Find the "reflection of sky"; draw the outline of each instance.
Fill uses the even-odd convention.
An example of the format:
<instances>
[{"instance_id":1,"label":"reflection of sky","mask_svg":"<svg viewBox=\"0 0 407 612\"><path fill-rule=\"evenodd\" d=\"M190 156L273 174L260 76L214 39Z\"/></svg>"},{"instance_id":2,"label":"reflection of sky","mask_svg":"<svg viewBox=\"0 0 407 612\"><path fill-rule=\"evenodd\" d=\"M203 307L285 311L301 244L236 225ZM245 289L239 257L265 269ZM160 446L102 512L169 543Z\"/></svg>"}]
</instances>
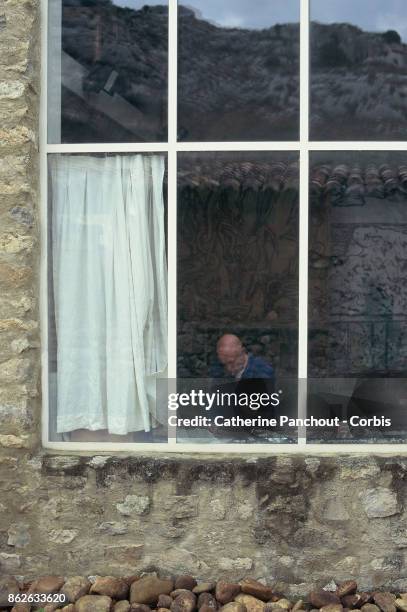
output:
<instances>
[{"instance_id":1,"label":"reflection of sky","mask_svg":"<svg viewBox=\"0 0 407 612\"><path fill-rule=\"evenodd\" d=\"M298 22L299 18L299 0L196 0L183 0L179 3L196 11L198 16L224 27L261 28L266 28L277 23Z\"/></svg>"},{"instance_id":2,"label":"reflection of sky","mask_svg":"<svg viewBox=\"0 0 407 612\"><path fill-rule=\"evenodd\" d=\"M124 7L132 8L138 10L146 5L152 6L150 5L167 5L167 0L113 0L113 4Z\"/></svg>"},{"instance_id":3,"label":"reflection of sky","mask_svg":"<svg viewBox=\"0 0 407 612\"><path fill-rule=\"evenodd\" d=\"M182 0L178 2L196 11L198 16L224 27L265 28L277 23L298 22L299 18L299 8L300 0L255 0L255 9L252 0ZM160 5L167 4L166 0L112 0L115 5L137 9L145 5Z\"/></svg>"},{"instance_id":4,"label":"reflection of sky","mask_svg":"<svg viewBox=\"0 0 407 612\"><path fill-rule=\"evenodd\" d=\"M312 19L325 23L342 22L346 22L354 24L367 31L377 31L381 32L392 29L398 31L403 40L407 42L407 4L406 0L311 0L311 13Z\"/></svg>"},{"instance_id":5,"label":"reflection of sky","mask_svg":"<svg viewBox=\"0 0 407 612\"><path fill-rule=\"evenodd\" d=\"M407 0L310 0L312 19L325 23L346 22L356 25L367 31L385 31L393 28L399 32L403 40L407 42ZM276 23L296 22L299 18L299 0L181 0L180 3L195 10L204 18L225 27L234 27L257 28L268 27ZM139 9L146 5L167 5L167 0L112 0L116 5Z\"/></svg>"}]
</instances>

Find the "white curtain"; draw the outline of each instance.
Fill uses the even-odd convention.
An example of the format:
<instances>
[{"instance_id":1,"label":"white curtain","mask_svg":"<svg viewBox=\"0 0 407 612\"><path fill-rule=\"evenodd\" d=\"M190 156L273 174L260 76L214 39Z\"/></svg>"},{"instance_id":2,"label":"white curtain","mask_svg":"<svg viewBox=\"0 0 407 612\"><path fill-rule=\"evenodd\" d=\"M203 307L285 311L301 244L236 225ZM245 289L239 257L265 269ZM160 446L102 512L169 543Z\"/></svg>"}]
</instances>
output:
<instances>
[{"instance_id":1,"label":"white curtain","mask_svg":"<svg viewBox=\"0 0 407 612\"><path fill-rule=\"evenodd\" d=\"M150 430L154 404L155 376L165 370L167 362L167 304L163 190L164 158L157 155L151 156L138 154L101 157L60 155L51 156L53 273L57 343L57 432L67 432L82 428L93 430L106 429L113 434Z\"/></svg>"}]
</instances>

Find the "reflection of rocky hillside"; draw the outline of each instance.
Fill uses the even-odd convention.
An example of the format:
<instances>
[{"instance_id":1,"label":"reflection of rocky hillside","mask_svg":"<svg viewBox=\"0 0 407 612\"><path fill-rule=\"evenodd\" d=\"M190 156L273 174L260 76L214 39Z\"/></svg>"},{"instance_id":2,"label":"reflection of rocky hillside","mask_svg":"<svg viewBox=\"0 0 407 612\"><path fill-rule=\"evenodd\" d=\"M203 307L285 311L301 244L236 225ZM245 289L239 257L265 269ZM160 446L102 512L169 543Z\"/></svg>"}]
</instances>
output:
<instances>
[{"instance_id":1,"label":"reflection of rocky hillside","mask_svg":"<svg viewBox=\"0 0 407 612\"><path fill-rule=\"evenodd\" d=\"M180 25L179 70L179 125L180 137L187 140L294 139L298 138L298 72L299 32L298 25L292 24L276 26L262 30L226 29L196 18L192 11L181 7L179 21Z\"/></svg>"},{"instance_id":2,"label":"reflection of rocky hillside","mask_svg":"<svg viewBox=\"0 0 407 612\"><path fill-rule=\"evenodd\" d=\"M118 7L109 0L63 0L63 51L68 60L64 85L63 110L65 133L79 140L166 140L166 128L168 13L166 6L146 6L139 10ZM282 24L260 30L222 28L199 18L189 9L179 6L179 135L182 140L294 139L298 137L299 91L299 29L297 24ZM403 129L407 116L407 45L401 43L397 33L368 33L348 24L322 25L316 23L312 25L311 118L312 137L318 139L377 139L406 138ZM72 83L75 70L81 83ZM121 104L116 114L110 107Z\"/></svg>"},{"instance_id":3,"label":"reflection of rocky hillside","mask_svg":"<svg viewBox=\"0 0 407 612\"><path fill-rule=\"evenodd\" d=\"M179 50L179 132L182 139L294 139L298 137L298 25L277 26L260 31L237 29L223 29L195 17L191 10L179 6L180 41ZM75 138L86 139L83 131L100 134L103 121L108 121L107 134L119 134L114 140L146 140L165 139L167 79L167 7L153 6L135 10L114 6L109 0L64 0L63 51L85 69L83 88L85 99L78 100L71 88L64 91L64 119L68 134L75 132ZM132 129L126 130L126 125L112 122L95 110L94 98L104 89L113 71L118 73L109 92L110 96L120 96L140 114L139 121L132 121ZM72 66L66 71L72 75Z\"/></svg>"},{"instance_id":4,"label":"reflection of rocky hillside","mask_svg":"<svg viewBox=\"0 0 407 612\"><path fill-rule=\"evenodd\" d=\"M132 141L137 140L144 141L167 140L167 103L168 11L166 6L145 6L140 11L116 6L109 0L63 0L63 136L77 140Z\"/></svg>"},{"instance_id":5,"label":"reflection of rocky hillside","mask_svg":"<svg viewBox=\"0 0 407 612\"><path fill-rule=\"evenodd\" d=\"M382 140L400 138L406 139L407 99L407 45L403 44L396 32L378 33L369 33L349 24L324 25L315 23L312 27L312 50L311 95L312 103L311 134L314 139L361 139Z\"/></svg>"}]
</instances>

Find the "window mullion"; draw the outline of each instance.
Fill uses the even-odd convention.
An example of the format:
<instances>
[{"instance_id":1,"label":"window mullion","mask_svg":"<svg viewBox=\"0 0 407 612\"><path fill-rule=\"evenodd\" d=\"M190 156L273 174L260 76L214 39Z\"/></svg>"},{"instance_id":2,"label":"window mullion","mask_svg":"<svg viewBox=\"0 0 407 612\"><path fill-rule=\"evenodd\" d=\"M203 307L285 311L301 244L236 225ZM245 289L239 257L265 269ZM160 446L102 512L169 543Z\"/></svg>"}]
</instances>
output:
<instances>
[{"instance_id":1,"label":"window mullion","mask_svg":"<svg viewBox=\"0 0 407 612\"><path fill-rule=\"evenodd\" d=\"M42 398L42 422L41 432L43 445L47 446L49 438L49 408L48 385L48 296L48 243L47 220L48 196L47 143L47 101L48 77L47 73L48 61L48 0L42 0L41 5L41 83L39 147L40 153L40 209L41 243L40 290L41 299L40 304L41 350L41 361L42 371L41 376Z\"/></svg>"},{"instance_id":2,"label":"window mullion","mask_svg":"<svg viewBox=\"0 0 407 612\"><path fill-rule=\"evenodd\" d=\"M168 370L169 386L176 386L177 366L177 93L178 27L177 0L169 0L168 59ZM176 427L169 429L168 446L176 444ZM170 387L169 392L177 391Z\"/></svg>"},{"instance_id":3,"label":"window mullion","mask_svg":"<svg viewBox=\"0 0 407 612\"><path fill-rule=\"evenodd\" d=\"M306 417L308 342L308 198L309 154L309 60L310 24L309 20L310 10L310 0L301 0L300 11L300 180L299 199L300 203L299 210L299 319L298 352L298 375L299 379L298 396L298 418ZM306 435L305 428L298 428L298 441L299 445L306 444Z\"/></svg>"},{"instance_id":4,"label":"window mullion","mask_svg":"<svg viewBox=\"0 0 407 612\"><path fill-rule=\"evenodd\" d=\"M168 150L168 145L165 143L121 143L88 143L66 144L47 144L47 153L64 154L74 154L78 153L82 154L103 153L166 153Z\"/></svg>"}]
</instances>

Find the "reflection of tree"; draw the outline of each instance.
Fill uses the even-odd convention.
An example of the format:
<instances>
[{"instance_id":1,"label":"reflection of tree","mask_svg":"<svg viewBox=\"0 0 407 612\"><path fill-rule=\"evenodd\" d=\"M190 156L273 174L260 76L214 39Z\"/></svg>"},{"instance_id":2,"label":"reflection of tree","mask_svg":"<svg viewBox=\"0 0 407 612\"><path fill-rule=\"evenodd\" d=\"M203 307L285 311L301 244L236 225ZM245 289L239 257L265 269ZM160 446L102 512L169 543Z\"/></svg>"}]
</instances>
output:
<instances>
[{"instance_id":1,"label":"reflection of tree","mask_svg":"<svg viewBox=\"0 0 407 612\"><path fill-rule=\"evenodd\" d=\"M344 66L345 67L349 65L349 60L344 51L340 45L340 41L336 33L332 32L330 39L327 42L323 43L319 49L319 63L321 67L326 67L331 68Z\"/></svg>"},{"instance_id":2,"label":"reflection of tree","mask_svg":"<svg viewBox=\"0 0 407 612\"><path fill-rule=\"evenodd\" d=\"M386 43L387 44L401 44L401 38L398 32L394 30L388 30L382 34L383 39Z\"/></svg>"}]
</instances>

